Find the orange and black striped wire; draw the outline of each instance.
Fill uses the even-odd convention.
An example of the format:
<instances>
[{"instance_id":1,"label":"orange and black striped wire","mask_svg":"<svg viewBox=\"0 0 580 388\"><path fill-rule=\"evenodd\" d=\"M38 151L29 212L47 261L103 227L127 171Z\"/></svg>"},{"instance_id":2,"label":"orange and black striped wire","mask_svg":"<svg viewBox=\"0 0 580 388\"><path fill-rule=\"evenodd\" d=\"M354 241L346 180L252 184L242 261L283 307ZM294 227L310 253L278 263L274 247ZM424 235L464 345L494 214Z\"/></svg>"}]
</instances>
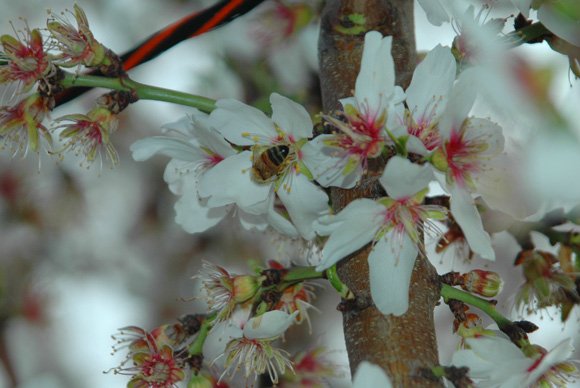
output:
<instances>
[{"instance_id":1,"label":"orange and black striped wire","mask_svg":"<svg viewBox=\"0 0 580 388\"><path fill-rule=\"evenodd\" d=\"M197 36L216 28L248 12L265 0L224 0L199 12L195 12L153 34L138 46L120 56L124 70L127 71L145 62L150 60L184 40ZM61 93L56 95L56 106L63 104L86 92L89 88L80 87L68 89ZM96 75L100 72L91 72L90 74Z\"/></svg>"}]
</instances>

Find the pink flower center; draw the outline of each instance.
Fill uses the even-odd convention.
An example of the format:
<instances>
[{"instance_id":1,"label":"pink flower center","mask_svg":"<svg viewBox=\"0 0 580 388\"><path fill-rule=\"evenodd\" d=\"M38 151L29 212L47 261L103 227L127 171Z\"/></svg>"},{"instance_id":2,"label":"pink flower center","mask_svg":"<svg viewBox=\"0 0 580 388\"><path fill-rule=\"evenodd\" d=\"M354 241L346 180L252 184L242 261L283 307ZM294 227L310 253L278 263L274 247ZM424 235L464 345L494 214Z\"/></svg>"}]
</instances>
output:
<instances>
[{"instance_id":1,"label":"pink flower center","mask_svg":"<svg viewBox=\"0 0 580 388\"><path fill-rule=\"evenodd\" d=\"M295 365L295 370L303 373L306 372L313 373L317 373L322 367L320 363L316 357L314 352L308 352L300 361L300 362Z\"/></svg>"},{"instance_id":2,"label":"pink flower center","mask_svg":"<svg viewBox=\"0 0 580 388\"><path fill-rule=\"evenodd\" d=\"M473 144L469 141L465 139L463 131L458 131L452 128L449 140L445 145L445 153L446 151L448 165L454 182L460 186L464 186L471 173L477 173L480 169L480 165L477 159L477 144Z\"/></svg>"},{"instance_id":3,"label":"pink flower center","mask_svg":"<svg viewBox=\"0 0 580 388\"><path fill-rule=\"evenodd\" d=\"M36 39L32 38L29 46L20 44L18 48L14 53L14 61L10 62L10 69L15 79L20 80L26 83L36 80L42 77L48 66L48 62L46 60L46 55L43 49L42 42L37 42Z\"/></svg>"},{"instance_id":4,"label":"pink flower center","mask_svg":"<svg viewBox=\"0 0 580 388\"><path fill-rule=\"evenodd\" d=\"M208 155L208 162L210 166L214 166L224 160L224 157L218 154L214 153L210 154L212 155Z\"/></svg>"},{"instance_id":5,"label":"pink flower center","mask_svg":"<svg viewBox=\"0 0 580 388\"><path fill-rule=\"evenodd\" d=\"M352 155L358 155L363 161L370 157L376 157L382 150L383 139L382 134L383 120L379 120L374 116L367 113L363 114L359 114L353 117L348 117L349 125L353 132L354 136L345 135L340 137L339 146L347 151Z\"/></svg>"},{"instance_id":6,"label":"pink flower center","mask_svg":"<svg viewBox=\"0 0 580 388\"><path fill-rule=\"evenodd\" d=\"M441 139L439 133L436 131L434 129L427 120L421 120L416 123L411 123L413 122L407 124L407 132L411 135L416 137L420 139L426 148L430 151L438 147L441 143Z\"/></svg>"}]
</instances>

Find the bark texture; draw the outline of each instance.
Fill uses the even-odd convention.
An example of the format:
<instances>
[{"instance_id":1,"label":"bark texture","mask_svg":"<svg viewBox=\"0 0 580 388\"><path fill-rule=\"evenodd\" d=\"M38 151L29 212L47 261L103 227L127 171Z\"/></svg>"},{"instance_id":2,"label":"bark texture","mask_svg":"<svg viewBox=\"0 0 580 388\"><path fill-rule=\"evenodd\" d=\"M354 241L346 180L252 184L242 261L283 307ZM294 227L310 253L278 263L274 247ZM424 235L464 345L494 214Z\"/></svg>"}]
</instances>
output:
<instances>
[{"instance_id":1,"label":"bark texture","mask_svg":"<svg viewBox=\"0 0 580 388\"><path fill-rule=\"evenodd\" d=\"M354 372L361 361L366 360L385 368L395 387L441 387L441 381L433 381L421 374L421 369L439 365L433 318L433 311L439 297L439 287L434 267L424 258L419 257L416 262L411 281L409 311L401 317L384 316L371 304L367 307L348 309L343 313L344 332L351 370ZM398 84L405 88L409 84L416 61L413 15L413 0L327 0L322 15L319 51L321 85L324 111L329 112L340 108L339 99L351 96L359 69L365 33L370 30L376 30L385 35L394 36L392 53L394 57ZM371 301L369 283L367 258L370 251L370 245L340 262L338 268L339 275L357 297L357 301ZM376 179L382 172L385 160L379 160L372 163L361 183L352 190L332 189L331 196L334 209L338 211L357 198L378 198L386 195ZM360 20L365 20L361 29Z\"/></svg>"}]
</instances>

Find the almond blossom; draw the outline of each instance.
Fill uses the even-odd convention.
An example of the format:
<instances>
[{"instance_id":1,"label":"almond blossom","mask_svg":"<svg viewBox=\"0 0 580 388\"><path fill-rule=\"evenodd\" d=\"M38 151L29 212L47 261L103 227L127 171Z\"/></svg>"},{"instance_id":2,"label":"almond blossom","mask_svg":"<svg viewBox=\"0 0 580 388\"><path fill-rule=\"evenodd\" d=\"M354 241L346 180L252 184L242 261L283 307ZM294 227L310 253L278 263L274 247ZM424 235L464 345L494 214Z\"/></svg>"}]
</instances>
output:
<instances>
[{"instance_id":1,"label":"almond blossom","mask_svg":"<svg viewBox=\"0 0 580 388\"><path fill-rule=\"evenodd\" d=\"M45 47L42 35L38 29L31 30L26 26L22 37L14 37L10 35L4 35L0 36L0 43L3 47L3 52L0 52L0 59L6 60L6 64L0 64L0 84L14 81L20 83L24 92L29 91L35 83L39 80L47 78L55 72L55 68Z\"/></svg>"},{"instance_id":2,"label":"almond blossom","mask_svg":"<svg viewBox=\"0 0 580 388\"><path fill-rule=\"evenodd\" d=\"M207 123L207 115L195 110L191 116L184 118L175 123L166 125L166 129L171 136L157 136L139 140L131 146L134 160L145 161L156 154L162 154L172 158L165 171L164 177L173 193L182 196L175 205L176 221L188 233L200 233L214 226L232 212L238 216L242 225L247 229L255 228L263 230L267 226L265 217L256 215L244 210L254 205L253 201L239 201L237 208L232 201L212 202L199 194L199 181L213 169L232 158L244 160L248 158L248 152L238 154L234 148L225 141L221 135ZM235 190L246 198L252 198L265 203L267 193L247 175L240 172L237 176L232 174L224 178L232 186L229 190Z\"/></svg>"},{"instance_id":3,"label":"almond blossom","mask_svg":"<svg viewBox=\"0 0 580 388\"><path fill-rule=\"evenodd\" d=\"M452 364L459 367L464 366L469 367L469 376L478 381L477 387L495 387L500 388L523 387L556 387L565 386L579 376L578 369L574 362L567 360L574 352L571 339L567 339L561 342L551 351L547 351L539 346L529 345L529 357L508 339L501 337L479 336L481 337L469 338L465 340L470 349L457 350L452 358Z\"/></svg>"},{"instance_id":4,"label":"almond blossom","mask_svg":"<svg viewBox=\"0 0 580 388\"><path fill-rule=\"evenodd\" d=\"M211 124L231 143L241 146L250 147L250 151L242 151L236 156L223 161L205 174L200 181L199 192L201 196L207 197L210 206L232 202L239 204L253 205L257 215L266 214L269 224L282 233L291 236L301 236L310 241L314 236L313 221L328 212L328 198L325 192L311 181L310 173L303 163L302 146L312 134L313 123L304 107L274 92L270 98L273 113L271 119L259 110L233 99L217 100L216 108L210 115ZM286 153L277 164L269 160L270 168L276 168L264 177L262 168L257 165L270 156L266 153L278 146ZM257 189L252 196L240 189L231 181L233 177L251 180ZM282 212L277 211L278 202L283 206ZM287 212L288 218L283 215Z\"/></svg>"},{"instance_id":5,"label":"almond blossom","mask_svg":"<svg viewBox=\"0 0 580 388\"><path fill-rule=\"evenodd\" d=\"M104 150L105 156L110 162L114 166L118 164L119 160L118 154L110 140L112 133L116 131L118 127L118 117L107 109L102 107L96 107L85 115L81 114L72 114L63 116L55 120L58 125L54 130L60 130L59 139L66 142L61 152L68 150L74 151L76 155L84 155L87 164L90 165L98 155L102 166L102 154ZM71 122L66 124L61 122Z\"/></svg>"},{"instance_id":6,"label":"almond blossom","mask_svg":"<svg viewBox=\"0 0 580 388\"><path fill-rule=\"evenodd\" d=\"M95 39L91 30L84 10L74 3L74 15L77 27L63 17L51 13L51 18L47 23L47 28L55 42L56 46L61 52L55 59L59 60L59 65L67 67L76 66L81 64L90 67L102 64L107 54L107 49Z\"/></svg>"},{"instance_id":7,"label":"almond blossom","mask_svg":"<svg viewBox=\"0 0 580 388\"><path fill-rule=\"evenodd\" d=\"M393 104L402 100L402 90L394 85L395 80L394 63L391 54L392 37L382 37L378 31L371 31L366 34L360 70L356 80L354 96L340 100L344 110L344 121L331 117L325 119L338 129L339 133L318 136L303 147L305 163L309 167L317 181L324 187L332 186L351 188L359 181L369 158L377 158L381 153L388 136L385 128L388 118L388 110Z\"/></svg>"},{"instance_id":8,"label":"almond blossom","mask_svg":"<svg viewBox=\"0 0 580 388\"><path fill-rule=\"evenodd\" d=\"M441 144L441 139L438 129L438 124L446 107L450 92L454 83L456 74L456 63L450 49L439 45L428 53L415 70L410 84L406 91L406 108L401 104L395 106L395 122L403 132L393 129L394 135L399 136L407 135L406 147L409 152L425 155L433 150Z\"/></svg>"},{"instance_id":9,"label":"almond blossom","mask_svg":"<svg viewBox=\"0 0 580 388\"><path fill-rule=\"evenodd\" d=\"M201 280L203 287L207 294L207 301L210 313L217 313L215 323L228 320L236 306L250 301L258 291L261 285L257 277L249 275L241 275L231 274L224 268L203 260L201 272L193 278Z\"/></svg>"},{"instance_id":10,"label":"almond blossom","mask_svg":"<svg viewBox=\"0 0 580 388\"><path fill-rule=\"evenodd\" d=\"M433 173L429 166L419 166L401 157L396 156L390 159L379 181L390 196L375 201L368 199L357 199L336 215L322 217L319 221L318 233L322 235L331 235L322 250L323 260L316 270L324 270L372 241L373 246L368 258L369 266L371 295L376 306L384 314L403 315L408 308L409 286L410 278L417 254L424 251L421 239L421 230L436 229L429 219L443 219L446 215L446 208L434 205L422 205L429 183L433 178Z\"/></svg>"},{"instance_id":11,"label":"almond blossom","mask_svg":"<svg viewBox=\"0 0 580 388\"><path fill-rule=\"evenodd\" d=\"M272 345L272 342L276 340L294 323L297 312L290 315L282 311L274 310L250 319L240 328L230 328L234 338L226 345L224 352L221 356L225 356L225 369L220 379L227 375L233 375L237 370L242 370L246 379L255 379L259 375L267 372L271 380L275 385L278 381L278 376L283 375L286 369L293 370L292 364L289 359L289 353Z\"/></svg>"},{"instance_id":12,"label":"almond blossom","mask_svg":"<svg viewBox=\"0 0 580 388\"><path fill-rule=\"evenodd\" d=\"M112 338L119 340L115 348L114 352L126 347L129 351L124 362L118 367L111 370L116 374L132 375L132 379L126 385L131 388L139 388L152 387L156 388L167 387L173 387L185 378L184 361L178 357L178 348L184 338L184 333L181 325L163 325L149 332L134 326L122 328L117 336ZM133 365L126 366L127 362Z\"/></svg>"},{"instance_id":13,"label":"almond blossom","mask_svg":"<svg viewBox=\"0 0 580 388\"><path fill-rule=\"evenodd\" d=\"M486 119L467 117L476 97L472 77L477 76L474 71L468 70L462 74L453 89L439 125L439 130L442 140L442 144L433 154L431 161L436 168L446 174L445 181L446 186L451 195L450 204L451 212L463 231L466 239L473 251L485 259L494 260L495 256L489 235L483 228L481 217L478 211L471 193L478 191L479 181L483 180L490 171L488 163L503 151L504 140L501 127Z\"/></svg>"},{"instance_id":14,"label":"almond blossom","mask_svg":"<svg viewBox=\"0 0 580 388\"><path fill-rule=\"evenodd\" d=\"M40 151L41 140L47 145L52 145L52 138L48 130L42 123L50 110L50 103L49 99L40 95L35 93L28 96L12 106L0 106L0 148L9 148L13 155L19 154L25 156L29 150L36 152Z\"/></svg>"}]
</instances>

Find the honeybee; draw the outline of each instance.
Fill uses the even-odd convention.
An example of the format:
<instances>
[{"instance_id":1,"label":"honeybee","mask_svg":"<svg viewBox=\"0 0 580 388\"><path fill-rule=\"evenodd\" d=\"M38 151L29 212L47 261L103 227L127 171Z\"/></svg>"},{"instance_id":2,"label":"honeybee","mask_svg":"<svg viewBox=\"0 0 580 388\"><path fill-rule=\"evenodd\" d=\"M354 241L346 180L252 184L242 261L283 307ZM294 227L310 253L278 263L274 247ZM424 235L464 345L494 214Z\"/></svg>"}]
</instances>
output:
<instances>
[{"instance_id":1,"label":"honeybee","mask_svg":"<svg viewBox=\"0 0 580 388\"><path fill-rule=\"evenodd\" d=\"M447 249L452 243L456 242L460 242L464 237L463 233L460 228L456 224L452 224L449 228L449 230L443 234L437 243L435 249L436 253L441 253Z\"/></svg>"},{"instance_id":2,"label":"honeybee","mask_svg":"<svg viewBox=\"0 0 580 388\"><path fill-rule=\"evenodd\" d=\"M436 253L440 254L446 250L450 246L454 243L455 249L455 255L463 258L467 261L472 259L474 254L469 247L464 234L458 224L454 223L449 226L449 230L443 234L437 243L435 249Z\"/></svg>"},{"instance_id":3,"label":"honeybee","mask_svg":"<svg viewBox=\"0 0 580 388\"><path fill-rule=\"evenodd\" d=\"M288 164L290 160L290 148L285 145L278 145L276 146L268 147L264 148L260 147L253 150L253 156L252 177L258 182L264 183L273 181L284 169Z\"/></svg>"}]
</instances>

